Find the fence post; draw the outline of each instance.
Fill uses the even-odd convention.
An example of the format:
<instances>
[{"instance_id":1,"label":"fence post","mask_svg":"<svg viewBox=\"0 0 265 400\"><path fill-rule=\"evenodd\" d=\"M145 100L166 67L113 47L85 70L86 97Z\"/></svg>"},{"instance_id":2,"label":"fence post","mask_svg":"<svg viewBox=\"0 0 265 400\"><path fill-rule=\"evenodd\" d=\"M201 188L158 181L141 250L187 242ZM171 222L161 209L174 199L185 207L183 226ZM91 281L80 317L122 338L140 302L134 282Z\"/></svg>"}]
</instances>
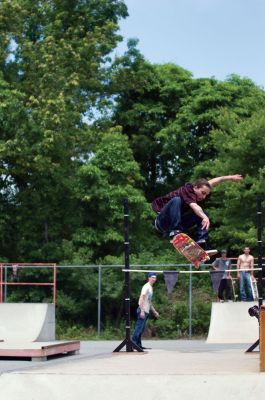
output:
<instances>
[{"instance_id":1,"label":"fence post","mask_svg":"<svg viewBox=\"0 0 265 400\"><path fill-rule=\"evenodd\" d=\"M3 266L4 265L0 264L0 303L4 302L3 301Z\"/></svg>"},{"instance_id":2,"label":"fence post","mask_svg":"<svg viewBox=\"0 0 265 400\"><path fill-rule=\"evenodd\" d=\"M101 322L101 283L102 271L101 266L98 266L98 311L97 328L97 335L100 336Z\"/></svg>"},{"instance_id":3,"label":"fence post","mask_svg":"<svg viewBox=\"0 0 265 400\"><path fill-rule=\"evenodd\" d=\"M265 269L263 266L262 259L263 255L262 236L262 204L261 206L262 201L261 197L257 195L257 232L258 252L258 268L260 268L259 272L258 273L258 284L259 302L259 306L260 308L263 303L263 279L265 271Z\"/></svg>"},{"instance_id":4,"label":"fence post","mask_svg":"<svg viewBox=\"0 0 265 400\"><path fill-rule=\"evenodd\" d=\"M192 334L192 273L190 273L189 276L189 337L191 340ZM189 270L192 271L192 265L190 263L189 267Z\"/></svg>"},{"instance_id":5,"label":"fence post","mask_svg":"<svg viewBox=\"0 0 265 400\"><path fill-rule=\"evenodd\" d=\"M5 281L4 292L4 302L7 302L7 268L5 265L4 270L4 277Z\"/></svg>"}]
</instances>

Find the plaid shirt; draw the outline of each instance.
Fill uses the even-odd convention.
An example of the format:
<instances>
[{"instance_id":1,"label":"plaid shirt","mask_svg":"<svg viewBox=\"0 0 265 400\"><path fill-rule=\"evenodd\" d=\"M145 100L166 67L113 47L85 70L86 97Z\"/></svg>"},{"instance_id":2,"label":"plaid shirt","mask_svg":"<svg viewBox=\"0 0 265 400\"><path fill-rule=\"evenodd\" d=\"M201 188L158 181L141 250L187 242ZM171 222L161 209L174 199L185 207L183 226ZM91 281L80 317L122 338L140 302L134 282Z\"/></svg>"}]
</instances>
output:
<instances>
[{"instance_id":1,"label":"plaid shirt","mask_svg":"<svg viewBox=\"0 0 265 400\"><path fill-rule=\"evenodd\" d=\"M176 197L180 197L182 201L184 210L187 210L190 203L198 203L197 197L193 189L193 185L190 183L186 183L185 185L169 193L164 196L157 198L152 202L152 208L156 213L160 213L162 209L172 198Z\"/></svg>"}]
</instances>

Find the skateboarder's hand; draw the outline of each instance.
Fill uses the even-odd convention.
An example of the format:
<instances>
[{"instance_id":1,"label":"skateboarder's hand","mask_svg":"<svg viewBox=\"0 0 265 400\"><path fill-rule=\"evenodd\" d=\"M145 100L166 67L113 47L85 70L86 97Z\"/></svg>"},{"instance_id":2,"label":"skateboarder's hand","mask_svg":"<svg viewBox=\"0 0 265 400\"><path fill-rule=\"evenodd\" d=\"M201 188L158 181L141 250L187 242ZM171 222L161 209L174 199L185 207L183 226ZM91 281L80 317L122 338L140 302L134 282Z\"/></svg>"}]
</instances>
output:
<instances>
[{"instance_id":1,"label":"skateboarder's hand","mask_svg":"<svg viewBox=\"0 0 265 400\"><path fill-rule=\"evenodd\" d=\"M143 319L145 318L145 313L143 309L140 313L140 318Z\"/></svg>"},{"instance_id":2,"label":"skateboarder's hand","mask_svg":"<svg viewBox=\"0 0 265 400\"><path fill-rule=\"evenodd\" d=\"M230 180L233 181L237 182L235 181L241 181L243 179L242 175L238 174L234 175L231 175L231 176Z\"/></svg>"},{"instance_id":3,"label":"skateboarder's hand","mask_svg":"<svg viewBox=\"0 0 265 400\"><path fill-rule=\"evenodd\" d=\"M158 318L159 317L159 313L157 312L155 312L154 315L155 318Z\"/></svg>"},{"instance_id":4,"label":"skateboarder's hand","mask_svg":"<svg viewBox=\"0 0 265 400\"><path fill-rule=\"evenodd\" d=\"M209 229L210 225L210 221L208 217L206 215L202 220L202 229L210 230Z\"/></svg>"}]
</instances>

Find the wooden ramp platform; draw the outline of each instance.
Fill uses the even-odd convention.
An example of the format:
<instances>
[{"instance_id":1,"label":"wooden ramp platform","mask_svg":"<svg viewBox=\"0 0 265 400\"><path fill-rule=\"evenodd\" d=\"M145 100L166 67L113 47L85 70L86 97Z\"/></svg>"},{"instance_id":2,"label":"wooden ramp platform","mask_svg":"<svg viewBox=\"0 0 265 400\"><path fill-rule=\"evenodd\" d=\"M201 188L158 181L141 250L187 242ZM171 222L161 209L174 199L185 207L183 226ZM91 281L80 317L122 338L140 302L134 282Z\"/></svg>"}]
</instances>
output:
<instances>
[{"instance_id":1,"label":"wooden ramp platform","mask_svg":"<svg viewBox=\"0 0 265 400\"><path fill-rule=\"evenodd\" d=\"M0 341L0 358L29 358L33 361L46 361L50 356L69 355L78 354L80 349L80 341L62 341L40 342L10 342Z\"/></svg>"}]
</instances>

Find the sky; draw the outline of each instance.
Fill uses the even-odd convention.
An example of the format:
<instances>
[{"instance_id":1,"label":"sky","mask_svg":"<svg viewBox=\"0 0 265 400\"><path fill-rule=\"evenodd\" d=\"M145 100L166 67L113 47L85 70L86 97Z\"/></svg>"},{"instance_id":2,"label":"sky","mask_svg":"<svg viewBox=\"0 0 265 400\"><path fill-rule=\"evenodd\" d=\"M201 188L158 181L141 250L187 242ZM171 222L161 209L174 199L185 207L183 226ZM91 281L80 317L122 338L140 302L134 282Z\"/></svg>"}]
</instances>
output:
<instances>
[{"instance_id":1,"label":"sky","mask_svg":"<svg viewBox=\"0 0 265 400\"><path fill-rule=\"evenodd\" d=\"M129 38L139 38L138 48L149 62L161 64L170 62L180 66L191 72L195 78L204 77L214 77L219 80L223 80L234 73L242 77L248 77L261 87L265 89L265 0L123 0L128 8L129 16L124 20L120 20L120 34L124 37L124 41L116 48L115 54L120 55L127 49L126 43Z\"/></svg>"}]
</instances>

